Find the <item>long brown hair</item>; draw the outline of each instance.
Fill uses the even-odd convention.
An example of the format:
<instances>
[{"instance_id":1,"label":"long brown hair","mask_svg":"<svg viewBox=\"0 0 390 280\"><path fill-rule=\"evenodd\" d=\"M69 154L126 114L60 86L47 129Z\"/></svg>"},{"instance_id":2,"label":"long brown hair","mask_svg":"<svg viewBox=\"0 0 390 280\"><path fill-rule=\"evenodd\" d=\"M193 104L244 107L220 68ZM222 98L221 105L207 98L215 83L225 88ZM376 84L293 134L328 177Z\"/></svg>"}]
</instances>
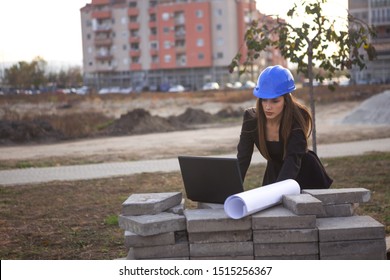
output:
<instances>
[{"instance_id":1,"label":"long brown hair","mask_svg":"<svg viewBox=\"0 0 390 280\"><path fill-rule=\"evenodd\" d=\"M312 118L310 113L307 107L301 104L290 94L283 95L285 104L284 105L283 113L281 122L280 126L280 133L281 139L278 141L282 141L284 146L283 159L286 155L287 142L290 135L292 129L301 129L306 137L307 138L309 137L312 131ZM261 103L262 99L258 98L256 105L256 109L258 125L259 141L259 145L260 151L264 158L271 160L267 147L266 142L266 117ZM298 124L298 127L293 127L294 122Z\"/></svg>"}]
</instances>

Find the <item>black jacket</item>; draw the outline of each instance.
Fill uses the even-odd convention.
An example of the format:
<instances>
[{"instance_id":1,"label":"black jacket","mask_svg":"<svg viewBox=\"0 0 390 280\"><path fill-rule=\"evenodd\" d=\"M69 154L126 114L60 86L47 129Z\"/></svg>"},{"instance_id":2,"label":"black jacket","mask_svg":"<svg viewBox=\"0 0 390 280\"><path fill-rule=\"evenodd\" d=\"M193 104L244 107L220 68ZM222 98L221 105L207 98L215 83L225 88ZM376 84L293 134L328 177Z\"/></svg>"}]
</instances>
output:
<instances>
[{"instance_id":1,"label":"black jacket","mask_svg":"<svg viewBox=\"0 0 390 280\"><path fill-rule=\"evenodd\" d=\"M292 179L296 180L302 189L316 189L329 188L333 181L327 174L321 162L318 157L313 151L307 150L307 141L303 131L296 126L291 131L287 144L285 157L283 160L283 152L284 146L282 141L278 142L267 141L267 146L271 159L268 161L262 184L265 185L288 179ZM256 114L254 108L250 108L245 111L240 138L237 148L237 156L239 163L241 174L243 181L249 167L255 145L259 150L259 139Z\"/></svg>"}]
</instances>

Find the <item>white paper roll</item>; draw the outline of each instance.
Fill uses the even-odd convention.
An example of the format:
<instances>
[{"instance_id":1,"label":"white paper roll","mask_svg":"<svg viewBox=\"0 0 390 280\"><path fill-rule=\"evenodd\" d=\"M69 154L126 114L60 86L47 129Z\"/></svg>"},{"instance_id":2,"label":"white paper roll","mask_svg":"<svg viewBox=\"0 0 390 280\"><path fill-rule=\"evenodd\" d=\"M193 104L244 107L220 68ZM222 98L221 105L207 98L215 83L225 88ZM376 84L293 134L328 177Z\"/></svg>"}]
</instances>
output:
<instances>
[{"instance_id":1,"label":"white paper roll","mask_svg":"<svg viewBox=\"0 0 390 280\"><path fill-rule=\"evenodd\" d=\"M292 179L286 180L271 184L247 191L242 192L234 195L229 196L224 203L224 209L226 214L230 217L234 219L239 219L246 216L273 206L282 202L283 195L287 195L300 194L300 186L296 181Z\"/></svg>"}]
</instances>

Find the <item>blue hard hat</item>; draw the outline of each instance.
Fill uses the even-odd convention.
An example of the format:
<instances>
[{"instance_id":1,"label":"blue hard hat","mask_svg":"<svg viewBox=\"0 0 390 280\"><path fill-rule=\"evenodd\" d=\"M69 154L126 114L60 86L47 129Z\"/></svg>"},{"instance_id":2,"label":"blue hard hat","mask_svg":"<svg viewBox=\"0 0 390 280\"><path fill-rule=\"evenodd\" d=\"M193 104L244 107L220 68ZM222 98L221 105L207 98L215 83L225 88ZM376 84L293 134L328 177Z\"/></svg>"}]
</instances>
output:
<instances>
[{"instance_id":1,"label":"blue hard hat","mask_svg":"<svg viewBox=\"0 0 390 280\"><path fill-rule=\"evenodd\" d=\"M293 76L289 70L279 65L274 66L270 66L265 69L260 73L257 84L253 91L254 96L258 98L267 99L271 99L276 98L285 94L290 93L296 89Z\"/></svg>"}]
</instances>

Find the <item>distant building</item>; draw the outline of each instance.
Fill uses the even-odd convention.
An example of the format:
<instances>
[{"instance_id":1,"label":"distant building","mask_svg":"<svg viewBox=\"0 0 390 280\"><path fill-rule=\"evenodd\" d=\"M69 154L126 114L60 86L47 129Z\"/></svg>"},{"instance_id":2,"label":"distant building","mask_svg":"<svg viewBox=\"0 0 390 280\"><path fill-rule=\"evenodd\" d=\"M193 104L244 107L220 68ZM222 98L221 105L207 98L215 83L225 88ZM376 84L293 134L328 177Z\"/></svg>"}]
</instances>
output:
<instances>
[{"instance_id":1,"label":"distant building","mask_svg":"<svg viewBox=\"0 0 390 280\"><path fill-rule=\"evenodd\" d=\"M349 0L348 2L349 13L355 17L360 19L371 25L375 26L377 31L377 37L372 39L371 41L376 49L377 53L377 58L373 61L367 63L367 69L360 71L356 69L351 73L353 82L365 84L380 83L390 83L390 1L386 0Z\"/></svg>"},{"instance_id":2,"label":"distant building","mask_svg":"<svg viewBox=\"0 0 390 280\"><path fill-rule=\"evenodd\" d=\"M256 0L206 0L202 1L194 0L93 0L81 9L83 53L84 84L99 89L103 87L131 87L137 91L146 88L153 89L162 88L168 85L180 84L194 90L199 89L207 82L217 82L222 86L229 82L238 80L238 75L228 73L228 65L239 50L245 53L244 35L251 21L262 16L256 9ZM258 60L252 70L257 71L254 75L244 76L240 80L257 78L258 71L271 64L287 64L278 51L270 50Z\"/></svg>"}]
</instances>

